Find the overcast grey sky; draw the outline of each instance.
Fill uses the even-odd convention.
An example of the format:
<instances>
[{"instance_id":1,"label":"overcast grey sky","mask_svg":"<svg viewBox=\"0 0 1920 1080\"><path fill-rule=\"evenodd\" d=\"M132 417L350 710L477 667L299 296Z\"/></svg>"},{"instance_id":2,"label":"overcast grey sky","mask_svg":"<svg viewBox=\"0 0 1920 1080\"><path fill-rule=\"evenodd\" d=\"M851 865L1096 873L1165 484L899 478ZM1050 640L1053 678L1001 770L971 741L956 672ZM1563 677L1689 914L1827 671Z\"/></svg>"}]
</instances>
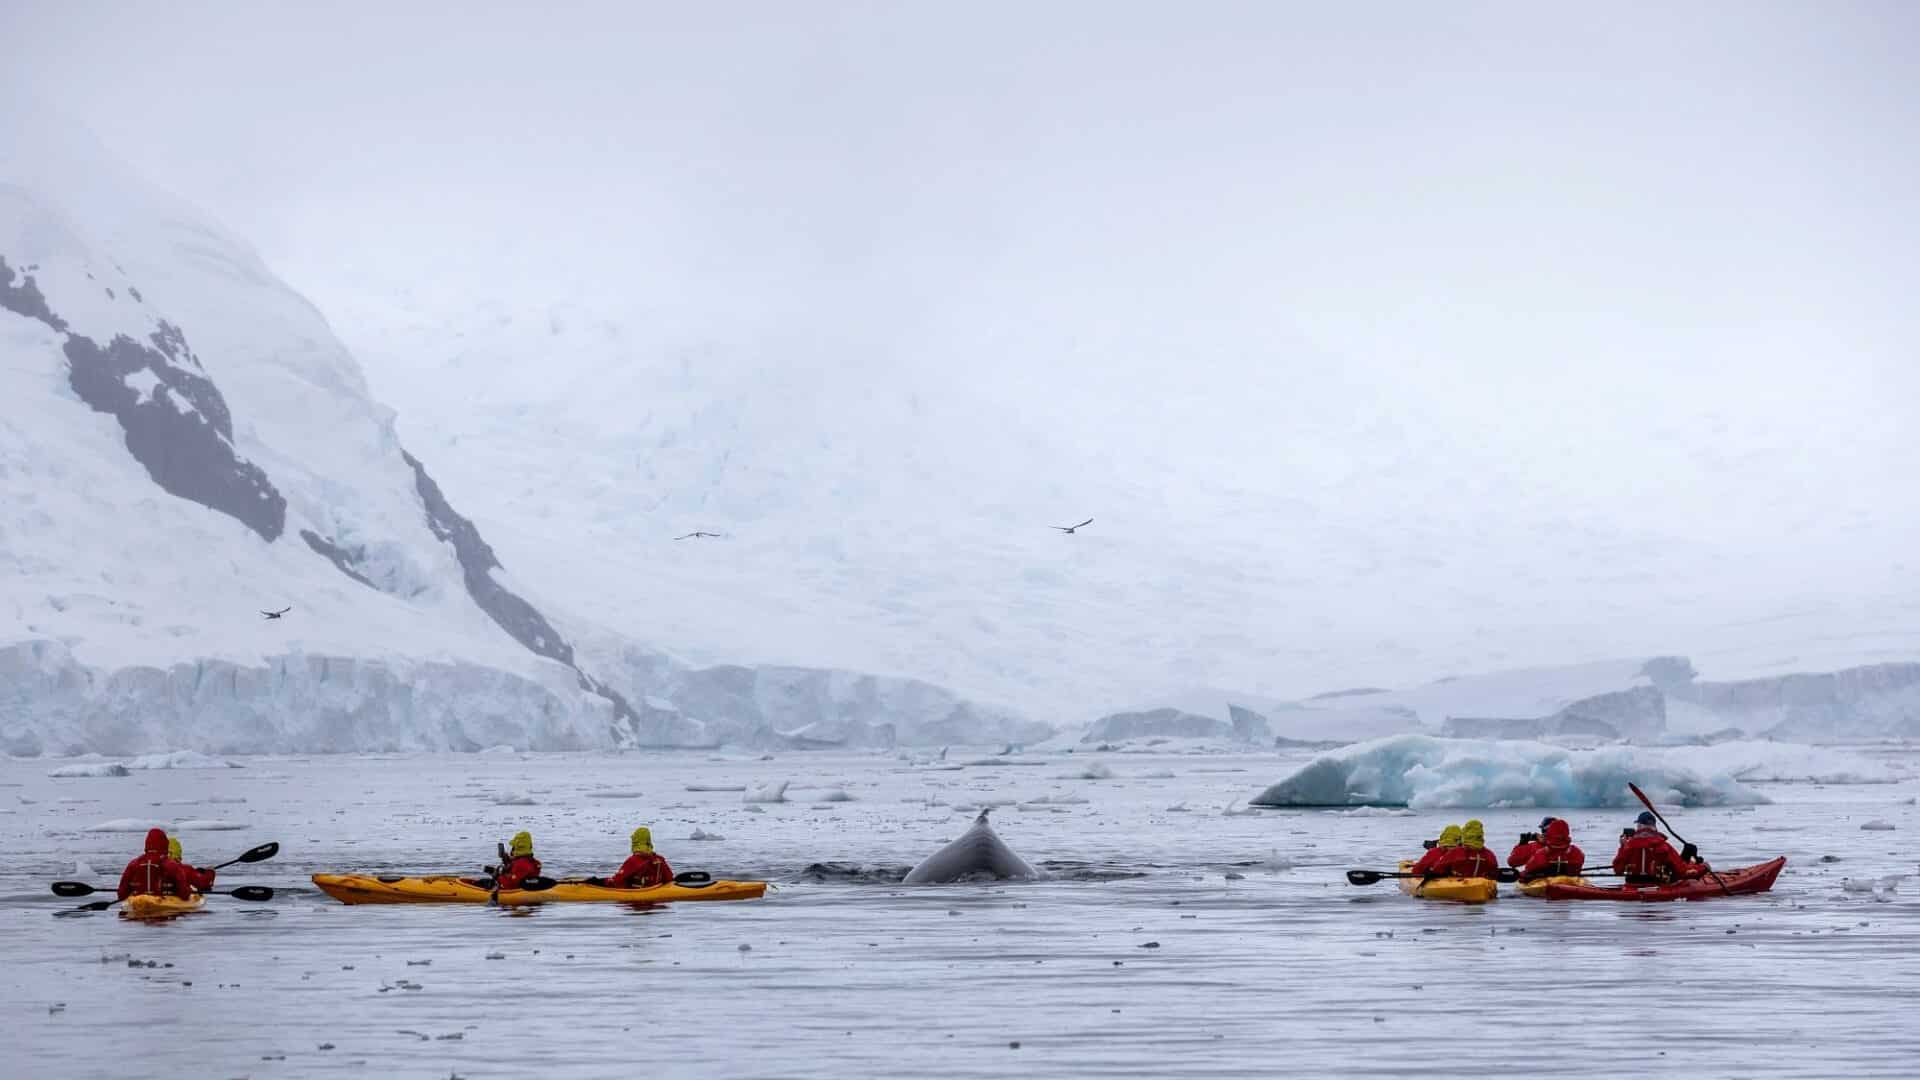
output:
<instances>
[{"instance_id":1,"label":"overcast grey sky","mask_svg":"<svg viewBox=\"0 0 1920 1080\"><path fill-rule=\"evenodd\" d=\"M1390 500L1439 476L1480 475L1461 495L1494 511L1504 498L1617 524L1746 538L1778 559L1859 559L1858 535L1820 532L1823 519L1876 530L1875 553L1912 542L1920 270L1920 5L1905 3L1484 4L488 4L116 4L9 2L0 13L0 69L87 123L135 166L224 219L317 301L405 283L457 308L471 294L579 300L672 327L673 334L818 334L847 344L842 361L937 391L951 385L1093 441L1157 425L1184 433L1153 452L1318 478L1362 476L1369 430L1422 431L1434 473L1350 488L1351 498ZM1758 536L1791 503L1797 539Z\"/></svg>"}]
</instances>

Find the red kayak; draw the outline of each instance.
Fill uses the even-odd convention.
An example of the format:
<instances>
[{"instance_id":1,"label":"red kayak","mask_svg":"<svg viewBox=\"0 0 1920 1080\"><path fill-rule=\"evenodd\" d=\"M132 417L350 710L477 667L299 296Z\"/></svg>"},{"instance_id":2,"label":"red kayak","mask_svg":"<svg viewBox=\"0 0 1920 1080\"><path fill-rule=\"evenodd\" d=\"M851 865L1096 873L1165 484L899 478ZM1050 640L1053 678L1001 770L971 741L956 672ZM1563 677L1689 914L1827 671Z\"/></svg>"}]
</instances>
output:
<instances>
[{"instance_id":1,"label":"red kayak","mask_svg":"<svg viewBox=\"0 0 1920 1080\"><path fill-rule=\"evenodd\" d=\"M1651 902L1710 899L1722 896L1761 893L1770 890L1786 862L1785 856L1761 864L1732 870L1717 871L1718 881L1711 875L1658 886L1635 886L1603 887L1588 885L1549 884L1544 892L1548 900L1597 900Z\"/></svg>"}]
</instances>

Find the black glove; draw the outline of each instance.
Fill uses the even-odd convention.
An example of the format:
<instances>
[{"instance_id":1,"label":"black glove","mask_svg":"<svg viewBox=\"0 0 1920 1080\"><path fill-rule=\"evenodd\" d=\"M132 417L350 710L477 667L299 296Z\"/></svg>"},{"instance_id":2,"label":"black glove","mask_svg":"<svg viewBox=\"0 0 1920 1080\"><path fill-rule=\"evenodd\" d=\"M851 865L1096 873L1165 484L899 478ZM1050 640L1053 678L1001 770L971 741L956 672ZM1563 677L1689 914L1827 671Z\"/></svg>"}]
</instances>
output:
<instances>
[{"instance_id":1,"label":"black glove","mask_svg":"<svg viewBox=\"0 0 1920 1080\"><path fill-rule=\"evenodd\" d=\"M1531 844L1540 842L1540 835L1537 833L1528 832L1520 834L1520 844Z\"/></svg>"},{"instance_id":2,"label":"black glove","mask_svg":"<svg viewBox=\"0 0 1920 1080\"><path fill-rule=\"evenodd\" d=\"M1635 833L1635 829L1630 827L1621 829L1621 836L1623 840L1631 838Z\"/></svg>"},{"instance_id":3,"label":"black glove","mask_svg":"<svg viewBox=\"0 0 1920 1080\"><path fill-rule=\"evenodd\" d=\"M1681 854L1682 860L1689 863L1696 863L1700 861L1697 848L1694 844L1688 843L1683 846Z\"/></svg>"},{"instance_id":4,"label":"black glove","mask_svg":"<svg viewBox=\"0 0 1920 1080\"><path fill-rule=\"evenodd\" d=\"M486 866L482 868L484 876L490 879L496 877L500 873L500 868L495 866Z\"/></svg>"},{"instance_id":5,"label":"black glove","mask_svg":"<svg viewBox=\"0 0 1920 1080\"><path fill-rule=\"evenodd\" d=\"M1423 841L1423 849L1431 850L1437 847L1437 841L1431 839Z\"/></svg>"}]
</instances>

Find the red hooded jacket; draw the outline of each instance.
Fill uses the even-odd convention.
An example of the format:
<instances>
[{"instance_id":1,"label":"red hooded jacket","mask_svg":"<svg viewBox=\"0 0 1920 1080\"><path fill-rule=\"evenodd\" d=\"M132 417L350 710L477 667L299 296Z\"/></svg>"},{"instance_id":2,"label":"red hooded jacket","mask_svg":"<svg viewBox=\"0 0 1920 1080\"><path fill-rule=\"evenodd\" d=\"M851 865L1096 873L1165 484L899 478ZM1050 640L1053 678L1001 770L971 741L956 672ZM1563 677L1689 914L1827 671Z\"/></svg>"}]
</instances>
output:
<instances>
[{"instance_id":1,"label":"red hooded jacket","mask_svg":"<svg viewBox=\"0 0 1920 1080\"><path fill-rule=\"evenodd\" d=\"M631 855L607 882L608 886L616 888L648 888L671 883L674 875L670 865L662 856L652 852L638 852Z\"/></svg>"},{"instance_id":2,"label":"red hooded jacket","mask_svg":"<svg viewBox=\"0 0 1920 1080\"><path fill-rule=\"evenodd\" d=\"M1457 877L1486 878L1496 878L1499 868L1496 856L1483 847L1468 847L1463 845L1449 850L1449 857L1443 860L1434 869L1438 874Z\"/></svg>"},{"instance_id":3,"label":"red hooded jacket","mask_svg":"<svg viewBox=\"0 0 1920 1080\"><path fill-rule=\"evenodd\" d=\"M1630 882L1650 880L1669 881L1696 875L1698 871L1682 861L1678 852L1671 846L1666 837L1651 826L1639 826L1631 837L1623 840L1612 862L1612 868L1617 872L1625 874Z\"/></svg>"},{"instance_id":4,"label":"red hooded jacket","mask_svg":"<svg viewBox=\"0 0 1920 1080\"><path fill-rule=\"evenodd\" d=\"M1565 821L1556 819L1547 826L1543 835L1543 841L1522 868L1520 876L1523 881L1545 876L1577 876L1584 869L1584 853L1571 843L1569 826Z\"/></svg>"},{"instance_id":5,"label":"red hooded jacket","mask_svg":"<svg viewBox=\"0 0 1920 1080\"><path fill-rule=\"evenodd\" d=\"M503 890L518 889L525 880L541 875L541 865L540 861L531 855L523 855L512 858L496 877L497 887Z\"/></svg>"},{"instance_id":6,"label":"red hooded jacket","mask_svg":"<svg viewBox=\"0 0 1920 1080\"><path fill-rule=\"evenodd\" d=\"M129 862L123 872L117 891L118 898L124 900L133 895L172 895L187 899L193 895L194 883L181 865L168 857L168 839L163 830L154 827L147 835L143 853Z\"/></svg>"},{"instance_id":7,"label":"red hooded jacket","mask_svg":"<svg viewBox=\"0 0 1920 1080\"><path fill-rule=\"evenodd\" d=\"M1441 864L1452 855L1456 848L1436 846L1425 851L1422 856L1411 865L1408 872L1422 874L1433 874L1437 875L1441 873Z\"/></svg>"},{"instance_id":8,"label":"red hooded jacket","mask_svg":"<svg viewBox=\"0 0 1920 1080\"><path fill-rule=\"evenodd\" d=\"M1528 841L1515 846L1508 856L1507 865L1516 868L1524 867L1533 857L1536 853L1543 849L1544 845L1536 841Z\"/></svg>"}]
</instances>

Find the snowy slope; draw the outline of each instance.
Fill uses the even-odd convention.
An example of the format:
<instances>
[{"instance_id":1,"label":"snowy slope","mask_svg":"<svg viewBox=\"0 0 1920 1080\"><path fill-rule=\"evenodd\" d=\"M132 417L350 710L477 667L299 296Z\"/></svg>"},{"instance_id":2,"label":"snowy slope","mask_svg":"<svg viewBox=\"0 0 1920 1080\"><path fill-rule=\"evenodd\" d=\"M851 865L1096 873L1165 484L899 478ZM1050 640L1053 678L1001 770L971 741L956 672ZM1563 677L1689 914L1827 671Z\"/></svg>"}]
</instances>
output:
<instances>
[{"instance_id":1,"label":"snowy slope","mask_svg":"<svg viewBox=\"0 0 1920 1080\"><path fill-rule=\"evenodd\" d=\"M1433 394L1447 380L1403 356L1341 355L1270 324L1245 328L1247 355L1222 355L1175 340L1054 341L1061 328L1017 325L1025 311L936 307L923 326L889 311L883 329L791 312L756 294L721 312L676 309L643 288L539 265L514 282L392 283L319 266L300 273L399 412L408 440L446 461L441 478L533 585L619 631L703 658L846 666L920 676L1077 725L1114 709L1186 704L1176 688L1207 685L1282 700L1349 685L1409 685L1453 674L1682 651L1719 679L1920 657L1920 585L1901 572L1920 511L1883 495L1917 450L1886 401L1856 377L1764 388L1728 383L1717 366L1603 365L1519 384L1516 373L1451 357L1465 392ZM1045 528L1092 515L1096 524L1072 537ZM675 541L696 528L725 538Z\"/></svg>"},{"instance_id":2,"label":"snowy slope","mask_svg":"<svg viewBox=\"0 0 1920 1080\"><path fill-rule=\"evenodd\" d=\"M596 674L418 459L403 449L392 420L316 309L270 273L246 245L132 175L85 135L19 101L0 108L0 517L0 748L15 753L203 748L212 750L474 748L497 743L555 748L649 742L631 694L692 695L690 719L718 739L759 742L821 722L840 723L825 744L951 737L928 718L980 719L983 740L1045 730L1002 711L979 712L932 686L859 686L855 677L803 671L768 678L823 684L801 707L776 708L770 701L708 703L697 692L733 674L699 671L654 651L642 663ZM897 724L839 722L886 711L900 698L923 703ZM267 622L255 611L292 604L288 617Z\"/></svg>"}]
</instances>

